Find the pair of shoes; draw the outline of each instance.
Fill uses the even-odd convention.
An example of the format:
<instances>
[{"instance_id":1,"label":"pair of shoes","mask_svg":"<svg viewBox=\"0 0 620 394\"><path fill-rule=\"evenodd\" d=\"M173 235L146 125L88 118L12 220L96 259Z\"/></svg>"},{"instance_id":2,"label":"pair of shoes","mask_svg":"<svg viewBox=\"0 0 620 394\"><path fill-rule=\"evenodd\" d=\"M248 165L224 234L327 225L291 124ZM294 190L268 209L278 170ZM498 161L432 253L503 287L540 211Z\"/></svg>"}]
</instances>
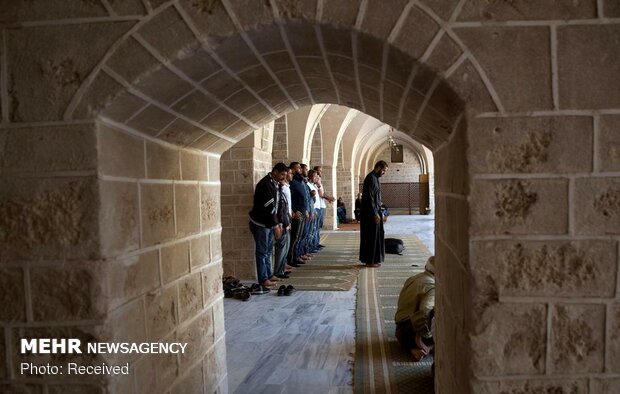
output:
<instances>
[{"instance_id":1,"label":"pair of shoes","mask_svg":"<svg viewBox=\"0 0 620 394\"><path fill-rule=\"evenodd\" d=\"M233 297L236 299L243 301L247 301L250 297L250 292L244 285L242 290L241 288L233 292Z\"/></svg>"},{"instance_id":2,"label":"pair of shoes","mask_svg":"<svg viewBox=\"0 0 620 394\"><path fill-rule=\"evenodd\" d=\"M266 294L270 292L270 289L267 287L257 283L256 283L251 286L250 291L252 295L257 295Z\"/></svg>"},{"instance_id":3,"label":"pair of shoes","mask_svg":"<svg viewBox=\"0 0 620 394\"><path fill-rule=\"evenodd\" d=\"M286 274L281 275L277 274L275 276L280 279L288 279L290 276L285 273Z\"/></svg>"},{"instance_id":4,"label":"pair of shoes","mask_svg":"<svg viewBox=\"0 0 620 394\"><path fill-rule=\"evenodd\" d=\"M240 282L241 281L233 276L227 276L222 279L222 282L225 287L226 286L228 285L233 286L237 286Z\"/></svg>"},{"instance_id":5,"label":"pair of shoes","mask_svg":"<svg viewBox=\"0 0 620 394\"><path fill-rule=\"evenodd\" d=\"M284 286L286 285L281 285L278 290L277 295L280 296L288 296L292 295L295 291L295 289L292 285Z\"/></svg>"}]
</instances>

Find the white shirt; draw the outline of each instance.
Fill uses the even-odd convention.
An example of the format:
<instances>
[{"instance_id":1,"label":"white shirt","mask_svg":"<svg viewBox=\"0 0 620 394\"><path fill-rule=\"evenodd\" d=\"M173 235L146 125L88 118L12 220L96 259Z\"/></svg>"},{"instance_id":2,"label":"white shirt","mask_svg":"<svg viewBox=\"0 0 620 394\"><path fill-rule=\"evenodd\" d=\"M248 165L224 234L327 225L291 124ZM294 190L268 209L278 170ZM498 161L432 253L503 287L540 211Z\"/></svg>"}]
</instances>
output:
<instances>
[{"instance_id":1,"label":"white shirt","mask_svg":"<svg viewBox=\"0 0 620 394\"><path fill-rule=\"evenodd\" d=\"M310 190L314 190L316 192L314 200L314 209L320 209L320 202L321 198L319 196L318 190L315 184L311 182L308 182L307 184L310 189Z\"/></svg>"},{"instance_id":2,"label":"white shirt","mask_svg":"<svg viewBox=\"0 0 620 394\"><path fill-rule=\"evenodd\" d=\"M292 205L291 196L290 185L287 183L286 183L282 185L282 191L286 199L288 207L289 214L292 216Z\"/></svg>"},{"instance_id":3,"label":"white shirt","mask_svg":"<svg viewBox=\"0 0 620 394\"><path fill-rule=\"evenodd\" d=\"M323 196L324 196L324 191L322 185L319 188L318 184L320 183L320 179L322 179L317 175L318 179L319 177L319 182L315 185L317 186L320 203L320 208L323 209L327 207L325 199Z\"/></svg>"}]
</instances>

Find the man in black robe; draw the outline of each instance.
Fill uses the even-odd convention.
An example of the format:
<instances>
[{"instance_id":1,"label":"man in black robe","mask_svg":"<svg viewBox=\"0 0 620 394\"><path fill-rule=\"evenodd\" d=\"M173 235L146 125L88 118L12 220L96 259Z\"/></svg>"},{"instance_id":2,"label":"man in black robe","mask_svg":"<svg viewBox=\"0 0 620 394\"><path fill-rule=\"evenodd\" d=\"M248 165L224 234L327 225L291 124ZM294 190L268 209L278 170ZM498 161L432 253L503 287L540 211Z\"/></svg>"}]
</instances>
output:
<instances>
[{"instance_id":1,"label":"man in black robe","mask_svg":"<svg viewBox=\"0 0 620 394\"><path fill-rule=\"evenodd\" d=\"M379 179L387 171L388 165L385 161L379 161L374 165L374 170L365 177L362 193L360 220L360 250L359 257L360 261L370 267L379 267L384 260L385 253L383 221L381 203L381 187Z\"/></svg>"}]
</instances>

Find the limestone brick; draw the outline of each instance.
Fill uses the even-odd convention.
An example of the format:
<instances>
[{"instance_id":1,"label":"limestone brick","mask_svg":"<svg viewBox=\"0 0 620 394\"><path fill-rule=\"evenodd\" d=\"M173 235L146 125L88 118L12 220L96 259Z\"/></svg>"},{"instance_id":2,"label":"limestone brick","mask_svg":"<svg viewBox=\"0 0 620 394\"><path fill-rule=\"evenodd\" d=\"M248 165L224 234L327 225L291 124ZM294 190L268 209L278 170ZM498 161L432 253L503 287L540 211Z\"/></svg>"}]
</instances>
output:
<instances>
[{"instance_id":1,"label":"limestone brick","mask_svg":"<svg viewBox=\"0 0 620 394\"><path fill-rule=\"evenodd\" d=\"M210 262L210 235L204 235L197 238L190 240L190 248L191 264L192 270L197 267L201 266Z\"/></svg>"},{"instance_id":2,"label":"limestone brick","mask_svg":"<svg viewBox=\"0 0 620 394\"><path fill-rule=\"evenodd\" d=\"M89 385L84 384L70 385L55 384L53 385L48 385L47 390L48 394L81 394L85 393L92 394L105 394L104 388L100 386L95 384Z\"/></svg>"},{"instance_id":3,"label":"limestone brick","mask_svg":"<svg viewBox=\"0 0 620 394\"><path fill-rule=\"evenodd\" d=\"M607 353L608 357L607 370L616 373L620 370L620 304L616 301L610 306L607 318L610 322L611 331L607 339ZM618 386L620 382L618 382L614 385Z\"/></svg>"},{"instance_id":4,"label":"limestone brick","mask_svg":"<svg viewBox=\"0 0 620 394\"><path fill-rule=\"evenodd\" d=\"M214 328L214 337L215 341L217 341L225 336L225 322L224 305L223 301L216 301L213 305L212 310L213 314Z\"/></svg>"},{"instance_id":5,"label":"limestone brick","mask_svg":"<svg viewBox=\"0 0 620 394\"><path fill-rule=\"evenodd\" d=\"M200 209L198 185L175 184L175 208L177 227L177 236L198 233L200 229Z\"/></svg>"},{"instance_id":6,"label":"limestone brick","mask_svg":"<svg viewBox=\"0 0 620 394\"><path fill-rule=\"evenodd\" d=\"M196 90L180 100L172 106L173 109L183 115L195 121L199 121L218 107L218 104L206 96L201 91Z\"/></svg>"},{"instance_id":7,"label":"limestone brick","mask_svg":"<svg viewBox=\"0 0 620 394\"><path fill-rule=\"evenodd\" d=\"M179 150L169 148L159 144L148 142L146 144L146 154L147 176L152 179L180 179L180 173Z\"/></svg>"},{"instance_id":8,"label":"limestone brick","mask_svg":"<svg viewBox=\"0 0 620 394\"><path fill-rule=\"evenodd\" d=\"M23 271L19 268L0 268L0 287L3 291L0 291L0 304L4 306L0 310L0 321L5 322L19 322L25 320L26 314L25 288ZM0 377L3 376L3 367L0 371ZM5 352L0 352L1 355Z\"/></svg>"},{"instance_id":9,"label":"limestone brick","mask_svg":"<svg viewBox=\"0 0 620 394\"><path fill-rule=\"evenodd\" d=\"M181 323L197 314L202 308L203 300L201 276L200 272L192 274L178 282L179 292L179 320Z\"/></svg>"},{"instance_id":10,"label":"limestone brick","mask_svg":"<svg viewBox=\"0 0 620 394\"><path fill-rule=\"evenodd\" d=\"M210 233L211 260L215 260L220 259L222 256L222 237L221 232Z\"/></svg>"},{"instance_id":11,"label":"limestone brick","mask_svg":"<svg viewBox=\"0 0 620 394\"><path fill-rule=\"evenodd\" d=\"M423 11L414 6L410 11L409 16L405 21L394 43L396 47L416 58L420 58L423 54L439 29L439 26Z\"/></svg>"},{"instance_id":12,"label":"limestone brick","mask_svg":"<svg viewBox=\"0 0 620 394\"><path fill-rule=\"evenodd\" d=\"M607 17L619 17L620 15L620 4L617 3L612 0L605 0L603 4L603 14Z\"/></svg>"},{"instance_id":13,"label":"limestone brick","mask_svg":"<svg viewBox=\"0 0 620 394\"><path fill-rule=\"evenodd\" d=\"M605 305L584 305L558 304L553 307L552 325L551 350L551 372L566 374L573 372L602 372L604 360L605 326Z\"/></svg>"},{"instance_id":14,"label":"limestone brick","mask_svg":"<svg viewBox=\"0 0 620 394\"><path fill-rule=\"evenodd\" d=\"M110 342L118 342L137 343L145 341L147 337L146 329L145 310L145 305L142 299L137 299L129 303L114 311L109 315L105 332L106 339ZM111 362L128 362L138 356L137 355L117 353L112 353L106 356Z\"/></svg>"},{"instance_id":15,"label":"limestone brick","mask_svg":"<svg viewBox=\"0 0 620 394\"><path fill-rule=\"evenodd\" d=\"M492 290L500 296L530 297L534 296L549 297L612 297L615 293L615 283L608 278L616 278L617 264L617 244L612 241L506 241L474 242L471 254L472 271L476 280L482 283L493 283Z\"/></svg>"},{"instance_id":16,"label":"limestone brick","mask_svg":"<svg viewBox=\"0 0 620 394\"><path fill-rule=\"evenodd\" d=\"M201 224L203 231L206 230L212 229L220 225L220 194L219 185L201 185L201 195L200 206Z\"/></svg>"},{"instance_id":17,"label":"limestone brick","mask_svg":"<svg viewBox=\"0 0 620 394\"><path fill-rule=\"evenodd\" d=\"M159 102L168 106L172 104L186 94L193 90L193 86L167 68L161 67L151 73L148 78L139 79L135 84L136 89L144 93L149 97L154 98Z\"/></svg>"},{"instance_id":18,"label":"limestone brick","mask_svg":"<svg viewBox=\"0 0 620 394\"><path fill-rule=\"evenodd\" d=\"M600 125L601 131L599 137L600 156L599 157L601 171L620 171L620 116L605 116L601 118Z\"/></svg>"},{"instance_id":19,"label":"limestone brick","mask_svg":"<svg viewBox=\"0 0 620 394\"><path fill-rule=\"evenodd\" d=\"M94 170L96 166L97 155L94 129L91 123L83 125L70 125L45 127L7 129L4 139L4 156L0 162L0 172L38 173L65 171L79 171Z\"/></svg>"},{"instance_id":20,"label":"limestone brick","mask_svg":"<svg viewBox=\"0 0 620 394\"><path fill-rule=\"evenodd\" d=\"M159 255L157 251L151 251L109 262L107 279L111 307L116 307L128 300L156 289L160 284L159 259Z\"/></svg>"},{"instance_id":21,"label":"limestone brick","mask_svg":"<svg viewBox=\"0 0 620 394\"><path fill-rule=\"evenodd\" d=\"M200 363L195 366L189 372L185 371L184 372L185 375L175 384L171 391L171 394L178 394L197 393L204 392L203 367L202 363Z\"/></svg>"},{"instance_id":22,"label":"limestone brick","mask_svg":"<svg viewBox=\"0 0 620 394\"><path fill-rule=\"evenodd\" d=\"M436 184L435 182L436 192L444 192L465 195L469 194L469 180L468 165L469 159L466 152L462 148L467 142L467 136L465 130L464 124L461 124L455 132L451 142L444 149L434 152Z\"/></svg>"},{"instance_id":23,"label":"limestone brick","mask_svg":"<svg viewBox=\"0 0 620 394\"><path fill-rule=\"evenodd\" d=\"M164 284L168 283L189 272L190 268L189 261L189 241L183 241L161 249L161 263L162 279Z\"/></svg>"},{"instance_id":24,"label":"limestone brick","mask_svg":"<svg viewBox=\"0 0 620 394\"><path fill-rule=\"evenodd\" d=\"M451 74L447 80L450 85L458 96L471 108L478 112L496 112L497 108L490 95L488 90L484 85L479 74L470 61L466 60L462 65Z\"/></svg>"},{"instance_id":25,"label":"limestone brick","mask_svg":"<svg viewBox=\"0 0 620 394\"><path fill-rule=\"evenodd\" d=\"M108 107L114 98L123 92L123 86L115 80L103 72L99 72L90 85L73 112L71 117L74 119L89 119L94 118L107 107Z\"/></svg>"},{"instance_id":26,"label":"limestone brick","mask_svg":"<svg viewBox=\"0 0 620 394\"><path fill-rule=\"evenodd\" d=\"M597 25L585 26L566 26L558 27L557 33L558 71L559 98L560 108L586 108L590 109L607 108L614 108L620 106L620 93L615 89L607 88L617 81L617 76L620 71L620 50L617 44L620 40L620 26L614 25Z\"/></svg>"},{"instance_id":27,"label":"limestone brick","mask_svg":"<svg viewBox=\"0 0 620 394\"><path fill-rule=\"evenodd\" d=\"M180 57L186 56L190 47L196 44L196 38L174 7L169 7L158 14L138 29L138 34L144 39L162 55L166 60L170 60Z\"/></svg>"},{"instance_id":28,"label":"limestone brick","mask_svg":"<svg viewBox=\"0 0 620 394\"><path fill-rule=\"evenodd\" d=\"M133 22L104 22L92 24L78 24L11 29L6 30L7 56L11 59L8 63L10 79L9 86L12 107L10 111L12 121L25 121L29 122L61 119L65 110L80 86L96 64L103 56L108 48L130 28ZM73 37L81 37L81 40L74 42ZM71 46L65 44L69 41L73 42Z\"/></svg>"},{"instance_id":29,"label":"limestone brick","mask_svg":"<svg viewBox=\"0 0 620 394\"><path fill-rule=\"evenodd\" d=\"M216 62L207 52L200 47L192 48L192 51L186 51L187 55L173 60L172 64L187 76L194 81L200 81L213 74L221 70L220 66Z\"/></svg>"},{"instance_id":30,"label":"limestone brick","mask_svg":"<svg viewBox=\"0 0 620 394\"><path fill-rule=\"evenodd\" d=\"M0 379L5 380L3 379L7 379L9 373L8 364L9 363L4 362L0 367ZM6 361L7 351L5 341L0 341L0 353L4 358ZM0 327L0 334L2 338L6 338L5 333L5 329L2 327ZM1 386L0 386L1 389L3 387ZM4 273L3 276L4 278Z\"/></svg>"},{"instance_id":31,"label":"limestone brick","mask_svg":"<svg viewBox=\"0 0 620 394\"><path fill-rule=\"evenodd\" d=\"M66 18L93 17L101 17L109 15L103 5L99 3L91 3L87 2L78 4L68 3L63 2L52 4L43 2L34 7L22 2L9 2L3 8L0 17L3 21L19 22L30 21L41 21Z\"/></svg>"},{"instance_id":32,"label":"limestone brick","mask_svg":"<svg viewBox=\"0 0 620 394\"><path fill-rule=\"evenodd\" d=\"M138 184L129 182L100 181L99 190L101 198L101 205L99 214L101 241L101 252L103 256L111 257L119 255L126 252L138 249L140 245L140 228L138 193Z\"/></svg>"},{"instance_id":33,"label":"limestone brick","mask_svg":"<svg viewBox=\"0 0 620 394\"><path fill-rule=\"evenodd\" d=\"M209 181L219 181L220 179L220 161L219 159L215 157L209 156L208 159L209 177Z\"/></svg>"},{"instance_id":34,"label":"limestone brick","mask_svg":"<svg viewBox=\"0 0 620 394\"><path fill-rule=\"evenodd\" d=\"M215 2L207 0L181 0L180 4L187 14L198 31L200 38L207 39L218 36L223 37L228 36L237 31L226 10L221 2Z\"/></svg>"},{"instance_id":35,"label":"limestone brick","mask_svg":"<svg viewBox=\"0 0 620 394\"><path fill-rule=\"evenodd\" d=\"M158 387L157 382L158 377L156 368L157 364L156 360L162 357L166 358L167 354L159 354L155 356L153 355L146 354L132 364L134 379L139 382L131 391L141 394L147 394L157 392Z\"/></svg>"},{"instance_id":36,"label":"limestone brick","mask_svg":"<svg viewBox=\"0 0 620 394\"><path fill-rule=\"evenodd\" d=\"M211 388L218 387L218 381L222 379L221 372L226 365L226 350L225 341L220 340L207 354L203 361L204 374L205 386Z\"/></svg>"},{"instance_id":37,"label":"limestone brick","mask_svg":"<svg viewBox=\"0 0 620 394\"><path fill-rule=\"evenodd\" d=\"M126 92L121 92L114 99L112 103L101 111L101 115L107 118L109 118L120 123L124 123L135 113L148 104L146 102L130 93Z\"/></svg>"},{"instance_id":38,"label":"limestone brick","mask_svg":"<svg viewBox=\"0 0 620 394\"><path fill-rule=\"evenodd\" d=\"M174 329L178 323L178 319L177 315L179 305L176 285L172 285L147 294L145 300L147 324L147 331L149 340L159 340Z\"/></svg>"},{"instance_id":39,"label":"limestone brick","mask_svg":"<svg viewBox=\"0 0 620 394\"><path fill-rule=\"evenodd\" d=\"M180 153L181 157L181 169L182 179L185 180L208 181L208 160L207 156L189 152L182 149Z\"/></svg>"},{"instance_id":40,"label":"limestone brick","mask_svg":"<svg viewBox=\"0 0 620 394\"><path fill-rule=\"evenodd\" d=\"M99 170L106 175L135 178L143 178L145 175L145 166L144 158L145 152L144 141L113 128L100 122L98 129Z\"/></svg>"},{"instance_id":41,"label":"limestone brick","mask_svg":"<svg viewBox=\"0 0 620 394\"><path fill-rule=\"evenodd\" d=\"M53 320L96 320L103 316L106 306L106 292L101 279L102 271L92 264L82 264L77 265L73 264L60 267L30 267L30 284L32 296L32 309L34 319L38 321Z\"/></svg>"},{"instance_id":42,"label":"limestone brick","mask_svg":"<svg viewBox=\"0 0 620 394\"><path fill-rule=\"evenodd\" d=\"M565 234L568 229L568 204L567 181L559 179L539 180L477 180L472 182L471 201L476 201L477 209L471 212L472 234Z\"/></svg>"},{"instance_id":43,"label":"limestone brick","mask_svg":"<svg viewBox=\"0 0 620 394\"><path fill-rule=\"evenodd\" d=\"M571 173L580 172L590 172L592 168L592 119L588 117L541 117L537 118L517 118L477 119L470 123L469 131L470 168L473 173L540 172Z\"/></svg>"},{"instance_id":44,"label":"limestone brick","mask_svg":"<svg viewBox=\"0 0 620 394\"><path fill-rule=\"evenodd\" d=\"M469 254L469 235L462 230L469 228L470 218L470 211L468 202L461 199L438 196L436 198L436 212L437 226L436 233L443 241L448 243L460 261L466 262Z\"/></svg>"},{"instance_id":45,"label":"limestone brick","mask_svg":"<svg viewBox=\"0 0 620 394\"><path fill-rule=\"evenodd\" d=\"M511 111L543 110L552 108L551 69L549 29L545 27L530 27L526 28L508 27L481 27L479 28L455 29L455 31L482 66L491 82L506 110ZM508 74L505 70L512 70Z\"/></svg>"},{"instance_id":46,"label":"limestone brick","mask_svg":"<svg viewBox=\"0 0 620 394\"><path fill-rule=\"evenodd\" d=\"M162 184L140 184L142 227L142 236L143 246L153 245L164 241L173 238L174 234L174 220L173 191L172 185Z\"/></svg>"},{"instance_id":47,"label":"limestone brick","mask_svg":"<svg viewBox=\"0 0 620 394\"><path fill-rule=\"evenodd\" d=\"M489 2L482 0L476 0L466 2L457 19L458 21L486 21L531 20L558 20L581 19L596 18L596 1L583 1L579 2L547 0L539 1L535 8L529 7L523 2L511 4L500 2Z\"/></svg>"},{"instance_id":48,"label":"limestone brick","mask_svg":"<svg viewBox=\"0 0 620 394\"><path fill-rule=\"evenodd\" d=\"M473 368L476 374L481 374L489 376L520 373L543 374L545 366L546 342L546 308L544 304L506 304L493 305L487 309L475 325L475 334L471 339Z\"/></svg>"},{"instance_id":49,"label":"limestone brick","mask_svg":"<svg viewBox=\"0 0 620 394\"><path fill-rule=\"evenodd\" d=\"M575 181L575 201L573 209L575 214L575 231L579 234L620 234L620 180L616 178L582 178Z\"/></svg>"},{"instance_id":50,"label":"limestone brick","mask_svg":"<svg viewBox=\"0 0 620 394\"><path fill-rule=\"evenodd\" d=\"M567 394L583 394L588 393L588 384L586 379L573 378L564 380L558 379L544 379L536 380L532 379L516 380L488 381L484 382L480 381L474 382L472 391L477 394L509 393L513 394L548 393Z\"/></svg>"},{"instance_id":51,"label":"limestone brick","mask_svg":"<svg viewBox=\"0 0 620 394\"><path fill-rule=\"evenodd\" d=\"M620 392L620 379L616 378L611 378L607 379L601 378L592 378L591 381L590 387L592 391L591 392L603 394L611 394L615 393Z\"/></svg>"},{"instance_id":52,"label":"limestone brick","mask_svg":"<svg viewBox=\"0 0 620 394\"><path fill-rule=\"evenodd\" d=\"M0 179L0 227L7 230L0 233L0 261L32 258L43 259L70 258L97 258L99 249L98 240L97 213L93 206L98 200L96 195L97 185L93 178L66 178L52 179Z\"/></svg>"},{"instance_id":53,"label":"limestone brick","mask_svg":"<svg viewBox=\"0 0 620 394\"><path fill-rule=\"evenodd\" d=\"M436 70L438 74L445 72L459 57L462 53L462 51L452 38L444 34L427 60L426 64Z\"/></svg>"},{"instance_id":54,"label":"limestone brick","mask_svg":"<svg viewBox=\"0 0 620 394\"><path fill-rule=\"evenodd\" d=\"M154 358L155 364L155 370L157 385L157 392L166 392L167 390L179 376L182 370L179 367L179 360L178 355L171 353L167 353L165 354L160 354ZM177 339L173 333L162 340L162 342L186 342L179 338ZM186 349L190 347L189 343Z\"/></svg>"},{"instance_id":55,"label":"limestone brick","mask_svg":"<svg viewBox=\"0 0 620 394\"><path fill-rule=\"evenodd\" d=\"M322 17L322 21L341 26L348 27L354 25L357 17L359 8L361 2L360 0L346 1L348 2L334 1L329 1L325 2ZM326 38L325 42L334 42L331 40Z\"/></svg>"},{"instance_id":56,"label":"limestone brick","mask_svg":"<svg viewBox=\"0 0 620 394\"><path fill-rule=\"evenodd\" d=\"M209 305L217 297L222 293L222 268L221 264L212 264L201 271L202 275L203 297L204 295L203 305Z\"/></svg>"},{"instance_id":57,"label":"limestone brick","mask_svg":"<svg viewBox=\"0 0 620 394\"><path fill-rule=\"evenodd\" d=\"M206 132L204 128L198 127L193 124L178 118L168 125L159 133L158 137L167 142L180 146L187 146L197 139L204 135Z\"/></svg>"},{"instance_id":58,"label":"limestone brick","mask_svg":"<svg viewBox=\"0 0 620 394\"><path fill-rule=\"evenodd\" d=\"M180 355L180 370L187 370L191 365L204 358L208 350L214 344L213 333L213 327L212 314L210 309L206 309L195 318L178 329L178 342L187 343L186 352Z\"/></svg>"},{"instance_id":59,"label":"limestone brick","mask_svg":"<svg viewBox=\"0 0 620 394\"><path fill-rule=\"evenodd\" d=\"M175 117L169 113L164 111L153 105L150 105L138 113L126 124L131 127L136 129L143 133L152 136L156 135L167 125L173 121Z\"/></svg>"}]
</instances>

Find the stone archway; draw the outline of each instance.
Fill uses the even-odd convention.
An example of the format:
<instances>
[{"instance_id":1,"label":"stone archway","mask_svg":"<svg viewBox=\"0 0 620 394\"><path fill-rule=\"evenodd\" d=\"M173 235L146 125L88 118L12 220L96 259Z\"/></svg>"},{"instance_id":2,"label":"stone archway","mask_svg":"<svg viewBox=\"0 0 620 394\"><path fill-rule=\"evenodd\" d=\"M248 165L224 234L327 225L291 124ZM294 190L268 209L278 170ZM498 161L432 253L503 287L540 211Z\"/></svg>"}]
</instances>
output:
<instances>
[{"instance_id":1,"label":"stone archway","mask_svg":"<svg viewBox=\"0 0 620 394\"><path fill-rule=\"evenodd\" d=\"M545 4L535 8L501 3L413 1L373 2L308 1L151 1L49 6L44 12L30 2L16 2L2 10L11 23L3 26L1 111L4 142L0 215L1 233L2 298L15 305L2 313L5 352L12 354L19 335L64 335L132 340L180 338L196 349L178 360L132 359L135 377L108 382L112 391L133 390L137 385L155 390L203 384L225 390L222 303L218 288L221 272L218 156L249 132L293 108L314 103L338 103L373 115L432 148L436 163L439 338L438 390L444 393L531 387L598 387L618 369L618 291L610 280L618 271L618 159L615 148L620 100L613 86L617 78L618 11L611 1ZM13 385L18 357L10 357L11 370L0 371ZM79 305L62 302L77 292L83 295ZM46 285L50 278L65 278L61 289ZM583 330L592 333L576 344L572 338ZM572 269L566 258L589 268L584 271Z\"/></svg>"}]
</instances>

